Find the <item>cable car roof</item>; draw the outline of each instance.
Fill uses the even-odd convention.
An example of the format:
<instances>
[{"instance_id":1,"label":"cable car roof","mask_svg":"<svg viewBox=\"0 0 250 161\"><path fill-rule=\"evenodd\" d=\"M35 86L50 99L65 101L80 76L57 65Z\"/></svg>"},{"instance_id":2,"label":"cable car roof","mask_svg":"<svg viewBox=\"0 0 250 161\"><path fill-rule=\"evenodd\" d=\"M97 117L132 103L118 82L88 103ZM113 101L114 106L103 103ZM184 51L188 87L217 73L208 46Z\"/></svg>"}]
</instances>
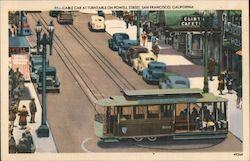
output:
<instances>
[{"instance_id":1,"label":"cable car roof","mask_svg":"<svg viewBox=\"0 0 250 161\"><path fill-rule=\"evenodd\" d=\"M124 93L125 96L134 96L132 97L139 96L155 96L168 95L172 95L177 94L182 95L195 94L199 94L201 95L203 91L201 89L197 88L185 88L181 89L155 89L139 90L125 90Z\"/></svg>"},{"instance_id":2,"label":"cable car roof","mask_svg":"<svg viewBox=\"0 0 250 161\"><path fill-rule=\"evenodd\" d=\"M128 91L124 91L124 96L114 96L104 99L99 100L98 99L97 104L101 106L125 106L144 105L148 105L165 104L186 103L199 103L220 102L227 102L228 100L224 98L217 96L216 96L212 93L210 93L202 94L200 89L191 89L188 94L187 90L181 89L170 89L172 90L167 89L161 90L163 89L158 89L156 90L146 90ZM185 93L181 93L182 90ZM144 91L145 93L142 92Z\"/></svg>"}]
</instances>

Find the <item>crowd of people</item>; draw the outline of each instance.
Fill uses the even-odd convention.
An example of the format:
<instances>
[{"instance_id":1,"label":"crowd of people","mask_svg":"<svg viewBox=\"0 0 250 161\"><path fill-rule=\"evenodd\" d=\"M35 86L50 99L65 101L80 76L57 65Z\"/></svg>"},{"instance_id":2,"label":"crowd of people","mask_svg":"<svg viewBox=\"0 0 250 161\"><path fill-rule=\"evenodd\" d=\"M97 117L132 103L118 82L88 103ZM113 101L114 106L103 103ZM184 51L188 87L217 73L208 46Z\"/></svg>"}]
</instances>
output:
<instances>
[{"instance_id":1,"label":"crowd of people","mask_svg":"<svg viewBox=\"0 0 250 161\"><path fill-rule=\"evenodd\" d=\"M21 98L24 93L25 85L24 86L25 81L23 75L19 70L18 67L15 72L10 67L9 72L9 102L10 100L9 107L9 153L34 153L35 151L35 147L31 133L31 128L27 126L27 116L28 118L30 112L31 118L29 123L35 123L35 114L37 110L36 107L35 100L33 97L29 103L29 113L27 107L24 105L20 107L20 102ZM17 119L17 115L19 116L18 123L19 127L20 125L20 130L25 130L22 134L22 136L17 143L14 137L13 132L15 128L18 128L15 124L15 120Z\"/></svg>"},{"instance_id":2,"label":"crowd of people","mask_svg":"<svg viewBox=\"0 0 250 161\"><path fill-rule=\"evenodd\" d=\"M226 93L230 94L234 94L233 89L235 90L237 97L237 107L241 108L242 100L242 86L241 84L234 88L234 79L232 75L229 71L225 71L220 73L219 72L218 79L218 86L217 90L219 91L219 95L223 95L224 94L223 91L225 90L225 86L228 92ZM213 77L215 73L215 66L219 64L212 58L210 58L208 62L208 72L210 81L213 81Z\"/></svg>"}]
</instances>

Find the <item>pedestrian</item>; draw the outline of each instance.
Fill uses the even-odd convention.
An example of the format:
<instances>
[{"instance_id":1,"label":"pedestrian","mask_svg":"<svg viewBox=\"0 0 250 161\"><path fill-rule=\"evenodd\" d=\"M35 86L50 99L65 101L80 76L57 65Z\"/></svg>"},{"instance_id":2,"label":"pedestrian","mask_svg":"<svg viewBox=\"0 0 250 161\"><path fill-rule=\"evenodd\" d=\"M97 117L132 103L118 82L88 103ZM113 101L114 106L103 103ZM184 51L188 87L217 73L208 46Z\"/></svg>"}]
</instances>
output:
<instances>
[{"instance_id":1,"label":"pedestrian","mask_svg":"<svg viewBox=\"0 0 250 161\"><path fill-rule=\"evenodd\" d=\"M24 86L25 80L23 74L21 74L18 80L18 82L19 88L21 93L23 93L25 88L25 84Z\"/></svg>"},{"instance_id":2,"label":"pedestrian","mask_svg":"<svg viewBox=\"0 0 250 161\"><path fill-rule=\"evenodd\" d=\"M12 135L9 140L9 153L16 153L17 151L17 147L16 142L13 136L14 135Z\"/></svg>"},{"instance_id":3,"label":"pedestrian","mask_svg":"<svg viewBox=\"0 0 250 161\"><path fill-rule=\"evenodd\" d=\"M127 16L125 17L126 29L128 29L129 25L129 17Z\"/></svg>"},{"instance_id":4,"label":"pedestrian","mask_svg":"<svg viewBox=\"0 0 250 161\"><path fill-rule=\"evenodd\" d=\"M8 127L9 133L9 137L13 136L13 129L14 129L13 125L9 124L9 129Z\"/></svg>"},{"instance_id":5,"label":"pedestrian","mask_svg":"<svg viewBox=\"0 0 250 161\"><path fill-rule=\"evenodd\" d=\"M154 32L150 31L147 36L149 42L150 40L151 42L152 35L153 37L153 33Z\"/></svg>"},{"instance_id":6,"label":"pedestrian","mask_svg":"<svg viewBox=\"0 0 250 161\"><path fill-rule=\"evenodd\" d=\"M146 32L143 32L141 35L142 43L145 48L146 39L148 37L146 36Z\"/></svg>"},{"instance_id":7,"label":"pedestrian","mask_svg":"<svg viewBox=\"0 0 250 161\"><path fill-rule=\"evenodd\" d=\"M240 86L236 89L237 95L237 106L238 108L242 108L242 85L238 85Z\"/></svg>"},{"instance_id":8,"label":"pedestrian","mask_svg":"<svg viewBox=\"0 0 250 161\"><path fill-rule=\"evenodd\" d=\"M35 103L35 99L33 98L32 98L29 104L29 108L31 116L30 121L30 123L35 123L35 113L37 112L37 108Z\"/></svg>"},{"instance_id":9,"label":"pedestrian","mask_svg":"<svg viewBox=\"0 0 250 161\"><path fill-rule=\"evenodd\" d=\"M14 126L14 122L16 119L17 110L16 103L14 102L12 102L11 106L9 108L9 119L11 126Z\"/></svg>"},{"instance_id":10,"label":"pedestrian","mask_svg":"<svg viewBox=\"0 0 250 161\"><path fill-rule=\"evenodd\" d=\"M27 127L25 131L25 133L23 133L24 137L26 142L25 142L27 146L27 149L29 153L34 153L36 148L35 147L33 140L33 138L31 132L31 128L29 127Z\"/></svg>"},{"instance_id":11,"label":"pedestrian","mask_svg":"<svg viewBox=\"0 0 250 161\"><path fill-rule=\"evenodd\" d=\"M22 137L19 141L18 145L17 146L17 150L16 148L17 152L18 153L27 153L28 152L27 147L27 145L25 143L25 139L23 138Z\"/></svg>"},{"instance_id":12,"label":"pedestrian","mask_svg":"<svg viewBox=\"0 0 250 161\"><path fill-rule=\"evenodd\" d=\"M25 105L23 105L21 111L19 113L19 117L20 115L19 120L19 124L21 127L21 129L25 129L27 127L25 127L27 124L27 120L28 112Z\"/></svg>"},{"instance_id":13,"label":"pedestrian","mask_svg":"<svg viewBox=\"0 0 250 161\"><path fill-rule=\"evenodd\" d=\"M208 72L210 80L211 81L213 81L213 77L215 69L215 67L217 64L213 58L210 58L208 64Z\"/></svg>"},{"instance_id":14,"label":"pedestrian","mask_svg":"<svg viewBox=\"0 0 250 161\"><path fill-rule=\"evenodd\" d=\"M160 51L160 49L157 42L156 43L156 44L152 46L152 50L158 60L158 55Z\"/></svg>"},{"instance_id":15,"label":"pedestrian","mask_svg":"<svg viewBox=\"0 0 250 161\"><path fill-rule=\"evenodd\" d=\"M15 101L20 100L21 95L21 91L19 86L17 86L13 91L13 97Z\"/></svg>"},{"instance_id":16,"label":"pedestrian","mask_svg":"<svg viewBox=\"0 0 250 161\"><path fill-rule=\"evenodd\" d=\"M151 38L152 46L154 46L155 45L157 41L157 37L154 35L152 35Z\"/></svg>"},{"instance_id":17,"label":"pedestrian","mask_svg":"<svg viewBox=\"0 0 250 161\"><path fill-rule=\"evenodd\" d=\"M233 91L233 79L232 75L228 72L227 71L225 76L226 80L226 86L229 94L233 94L232 89Z\"/></svg>"},{"instance_id":18,"label":"pedestrian","mask_svg":"<svg viewBox=\"0 0 250 161\"><path fill-rule=\"evenodd\" d=\"M16 72L14 72L14 78L18 83L19 78L21 75L22 74L19 70L19 67L18 69L17 67Z\"/></svg>"},{"instance_id":19,"label":"pedestrian","mask_svg":"<svg viewBox=\"0 0 250 161\"><path fill-rule=\"evenodd\" d=\"M222 91L224 90L225 86L224 78L224 74L222 72L218 77L218 89L216 89L220 91L220 95L223 95Z\"/></svg>"}]
</instances>

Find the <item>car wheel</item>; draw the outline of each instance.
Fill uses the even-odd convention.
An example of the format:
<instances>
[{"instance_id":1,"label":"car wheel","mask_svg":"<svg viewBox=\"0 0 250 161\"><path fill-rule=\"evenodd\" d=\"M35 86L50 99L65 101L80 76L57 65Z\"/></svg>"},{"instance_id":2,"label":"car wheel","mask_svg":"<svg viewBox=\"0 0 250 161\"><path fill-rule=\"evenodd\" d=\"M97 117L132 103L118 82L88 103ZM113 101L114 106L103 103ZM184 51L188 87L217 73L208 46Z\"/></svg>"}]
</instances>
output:
<instances>
[{"instance_id":1,"label":"car wheel","mask_svg":"<svg viewBox=\"0 0 250 161\"><path fill-rule=\"evenodd\" d=\"M148 137L147 139L152 142L156 141L157 139L157 137Z\"/></svg>"},{"instance_id":2,"label":"car wheel","mask_svg":"<svg viewBox=\"0 0 250 161\"><path fill-rule=\"evenodd\" d=\"M142 137L135 137L133 138L136 142L140 142L143 141L144 138Z\"/></svg>"}]
</instances>

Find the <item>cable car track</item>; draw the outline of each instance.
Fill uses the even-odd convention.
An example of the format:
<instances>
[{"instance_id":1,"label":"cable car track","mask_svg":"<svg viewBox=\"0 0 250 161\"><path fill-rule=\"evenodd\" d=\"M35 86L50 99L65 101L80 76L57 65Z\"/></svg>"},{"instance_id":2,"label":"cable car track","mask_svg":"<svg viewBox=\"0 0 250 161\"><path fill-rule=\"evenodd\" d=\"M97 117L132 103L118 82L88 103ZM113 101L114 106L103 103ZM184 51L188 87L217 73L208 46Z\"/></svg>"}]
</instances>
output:
<instances>
[{"instance_id":1,"label":"cable car track","mask_svg":"<svg viewBox=\"0 0 250 161\"><path fill-rule=\"evenodd\" d=\"M103 71L107 73L112 80L114 80L114 81L121 90L132 89L136 89L118 70L108 61L106 57L104 57L98 49L94 46L89 41L75 26L67 25L66 28L71 34L79 43L91 56L99 65L103 70ZM87 41L83 41L83 39L85 40Z\"/></svg>"},{"instance_id":2,"label":"cable car track","mask_svg":"<svg viewBox=\"0 0 250 161\"><path fill-rule=\"evenodd\" d=\"M76 61L71 55L65 46L60 40L56 34L54 34L54 41L53 46L56 51L56 52L61 59L63 63L67 68L77 83L81 89L87 96L88 100L89 99L95 110L97 113L97 109L95 107L95 101L101 98L105 98L104 97L100 91L96 87L89 77L86 75L85 71L81 68L79 64L75 62L75 63L72 61ZM42 26L45 31L46 31L44 24L48 25L46 21L44 20L42 16L38 17L37 15L33 14L31 14L31 15L36 22L39 18L42 22ZM71 59L69 58L70 56L71 58Z\"/></svg>"}]
</instances>

